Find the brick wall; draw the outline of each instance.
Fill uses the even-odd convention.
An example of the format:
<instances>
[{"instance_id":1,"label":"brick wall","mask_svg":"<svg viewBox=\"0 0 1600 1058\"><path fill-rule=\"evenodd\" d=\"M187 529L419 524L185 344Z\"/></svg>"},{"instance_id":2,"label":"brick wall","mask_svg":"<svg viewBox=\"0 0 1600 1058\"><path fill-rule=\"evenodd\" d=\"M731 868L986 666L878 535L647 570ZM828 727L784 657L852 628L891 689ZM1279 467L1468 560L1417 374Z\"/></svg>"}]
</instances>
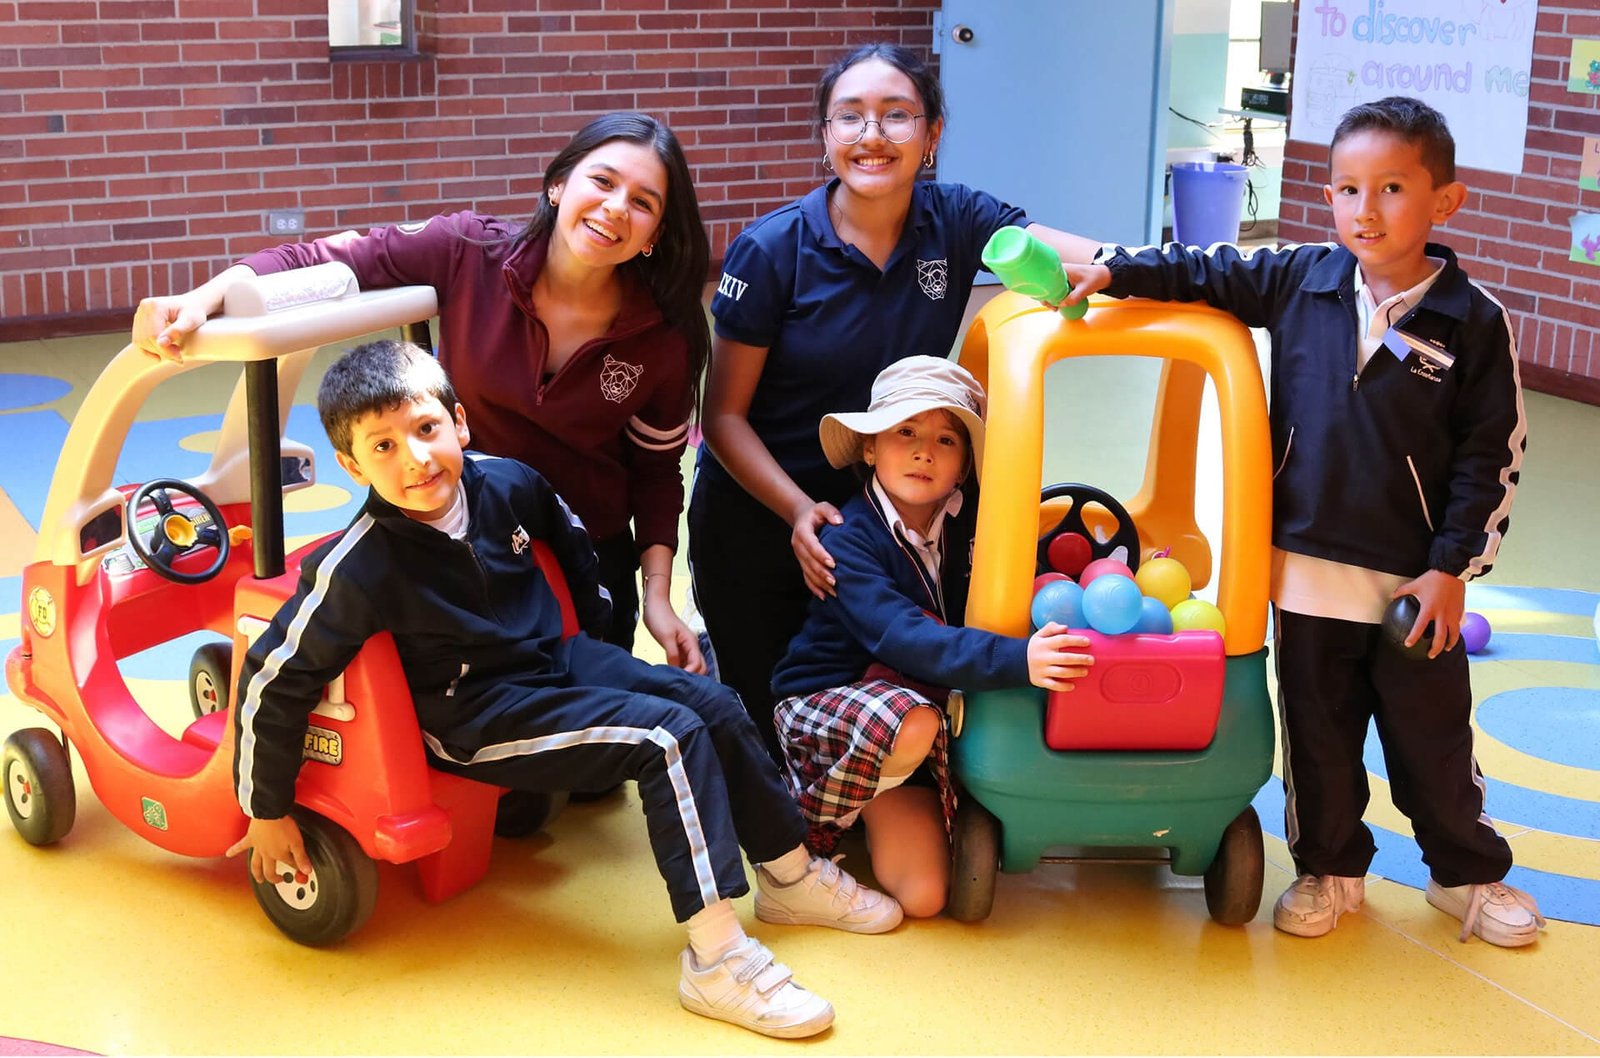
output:
<instances>
[{"instance_id":1,"label":"brick wall","mask_svg":"<svg viewBox=\"0 0 1600 1058\"><path fill-rule=\"evenodd\" d=\"M0 339L120 328L141 296L187 289L248 252L285 240L265 233L266 210L304 209L307 238L468 207L509 217L524 217L549 158L588 118L612 109L639 109L666 119L685 145L716 257L748 220L814 187L823 174L811 113L814 85L821 67L855 44L890 39L927 51L937 0L417 0L421 57L399 61L329 61L326 0L0 0Z\"/></svg>"},{"instance_id":2,"label":"brick wall","mask_svg":"<svg viewBox=\"0 0 1600 1058\"><path fill-rule=\"evenodd\" d=\"M1600 97L1570 93L1566 85L1572 38L1600 38L1600 14L1593 0L1540 0L1532 60L1527 134L1521 173L1511 174L1461 168L1457 175L1471 190L1462 210L1438 232L1438 239L1454 249L1471 276L1491 291L1512 312L1525 387L1600 404L1600 266L1569 261L1572 215L1577 212L1600 213L1600 193L1579 189L1577 181L1584 136L1600 138ZM1333 220L1321 192L1327 176L1327 150L1322 146L1291 139L1287 146L1280 213L1280 237L1294 242L1329 239Z\"/></svg>"}]
</instances>

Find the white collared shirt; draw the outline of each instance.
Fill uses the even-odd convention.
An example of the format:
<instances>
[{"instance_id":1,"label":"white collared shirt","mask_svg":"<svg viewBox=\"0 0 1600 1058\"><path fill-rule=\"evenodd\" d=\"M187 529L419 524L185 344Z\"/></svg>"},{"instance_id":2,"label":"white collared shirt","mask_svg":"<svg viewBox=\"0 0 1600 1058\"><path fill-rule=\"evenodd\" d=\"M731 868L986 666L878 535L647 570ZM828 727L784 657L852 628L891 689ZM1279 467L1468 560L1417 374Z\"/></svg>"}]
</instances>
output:
<instances>
[{"instance_id":1,"label":"white collared shirt","mask_svg":"<svg viewBox=\"0 0 1600 1058\"><path fill-rule=\"evenodd\" d=\"M1390 327L1411 309L1416 306L1441 273L1445 262L1441 259L1429 257L1429 261L1435 268L1425 279L1407 290L1397 293L1379 304L1365 281L1359 264L1355 267L1354 278L1358 325L1357 374L1362 370L1382 343Z\"/></svg>"},{"instance_id":2,"label":"white collared shirt","mask_svg":"<svg viewBox=\"0 0 1600 1058\"><path fill-rule=\"evenodd\" d=\"M943 523L947 517L959 514L965 500L959 487L952 491L942 508L935 512L926 536L904 524L897 508L874 473L870 487L892 530L910 546L928 573L933 584L939 586L942 564L941 550L939 546Z\"/></svg>"}]
</instances>

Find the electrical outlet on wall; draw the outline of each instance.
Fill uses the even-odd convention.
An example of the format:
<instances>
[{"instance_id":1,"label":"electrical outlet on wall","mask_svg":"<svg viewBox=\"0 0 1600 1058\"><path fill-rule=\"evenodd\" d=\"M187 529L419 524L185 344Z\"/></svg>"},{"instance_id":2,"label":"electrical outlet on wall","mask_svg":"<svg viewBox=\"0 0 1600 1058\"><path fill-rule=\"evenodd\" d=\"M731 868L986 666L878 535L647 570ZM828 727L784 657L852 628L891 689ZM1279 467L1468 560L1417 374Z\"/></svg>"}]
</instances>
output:
<instances>
[{"instance_id":1,"label":"electrical outlet on wall","mask_svg":"<svg viewBox=\"0 0 1600 1058\"><path fill-rule=\"evenodd\" d=\"M278 235L299 235L304 233L305 229L304 211L296 209L288 210L274 210L266 212L266 230L269 234Z\"/></svg>"}]
</instances>

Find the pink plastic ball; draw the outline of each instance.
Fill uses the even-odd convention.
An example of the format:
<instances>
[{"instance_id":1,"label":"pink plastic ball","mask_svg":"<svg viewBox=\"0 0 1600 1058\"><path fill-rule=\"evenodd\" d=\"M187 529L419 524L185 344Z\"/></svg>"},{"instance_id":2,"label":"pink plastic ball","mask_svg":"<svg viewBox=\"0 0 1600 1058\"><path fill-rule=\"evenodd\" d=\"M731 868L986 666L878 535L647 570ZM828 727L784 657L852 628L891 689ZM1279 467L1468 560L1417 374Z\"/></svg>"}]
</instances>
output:
<instances>
[{"instance_id":1,"label":"pink plastic ball","mask_svg":"<svg viewBox=\"0 0 1600 1058\"><path fill-rule=\"evenodd\" d=\"M1071 578L1063 573L1055 571L1048 571L1037 576L1033 582L1033 592L1036 596L1040 590L1047 584L1056 581L1070 580Z\"/></svg>"},{"instance_id":2,"label":"pink plastic ball","mask_svg":"<svg viewBox=\"0 0 1600 1058\"><path fill-rule=\"evenodd\" d=\"M1078 583L1086 589L1096 577L1107 574L1116 574L1134 580L1134 574L1126 563L1113 558L1101 558L1090 562L1084 567L1078 578Z\"/></svg>"}]
</instances>

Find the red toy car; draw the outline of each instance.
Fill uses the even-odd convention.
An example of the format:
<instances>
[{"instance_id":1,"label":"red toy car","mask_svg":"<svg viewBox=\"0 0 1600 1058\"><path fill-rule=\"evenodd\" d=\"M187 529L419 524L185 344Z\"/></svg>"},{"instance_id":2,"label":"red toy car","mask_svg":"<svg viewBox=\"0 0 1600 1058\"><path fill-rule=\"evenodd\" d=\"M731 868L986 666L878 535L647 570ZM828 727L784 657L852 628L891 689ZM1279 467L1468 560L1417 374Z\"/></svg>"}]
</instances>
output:
<instances>
[{"instance_id":1,"label":"red toy car","mask_svg":"<svg viewBox=\"0 0 1600 1058\"><path fill-rule=\"evenodd\" d=\"M232 682L243 653L293 591L303 549L285 558L282 495L315 481L312 450L282 437L288 412L277 393L292 394L317 348L387 328L425 323L436 311L436 293L425 286L359 293L347 267L331 264L252 280L229 291L224 310L189 337L181 364L157 359L130 345L114 358L87 394L62 450L39 529L37 553L23 572L20 642L5 661L10 689L60 729L30 728L10 735L0 761L8 813L24 840L44 846L64 838L75 821L75 793L68 748L76 746L96 794L113 815L154 844L188 856L221 856L247 829L233 789ZM282 864L278 880L254 887L267 916L289 937L312 946L333 943L361 926L376 904L377 860L417 863L425 897L440 901L475 883L486 872L500 789L429 769L408 692L391 639L385 634L369 642L311 717L295 810L315 870L307 877ZM224 362L243 364L209 470L191 481L164 478L113 488L110 479L136 413L157 383L198 366ZM197 717L178 738L167 733L135 702L116 661L201 629L227 638L196 651L189 686ZM569 635L577 628L558 565L545 549L539 561L563 600Z\"/></svg>"}]
</instances>

